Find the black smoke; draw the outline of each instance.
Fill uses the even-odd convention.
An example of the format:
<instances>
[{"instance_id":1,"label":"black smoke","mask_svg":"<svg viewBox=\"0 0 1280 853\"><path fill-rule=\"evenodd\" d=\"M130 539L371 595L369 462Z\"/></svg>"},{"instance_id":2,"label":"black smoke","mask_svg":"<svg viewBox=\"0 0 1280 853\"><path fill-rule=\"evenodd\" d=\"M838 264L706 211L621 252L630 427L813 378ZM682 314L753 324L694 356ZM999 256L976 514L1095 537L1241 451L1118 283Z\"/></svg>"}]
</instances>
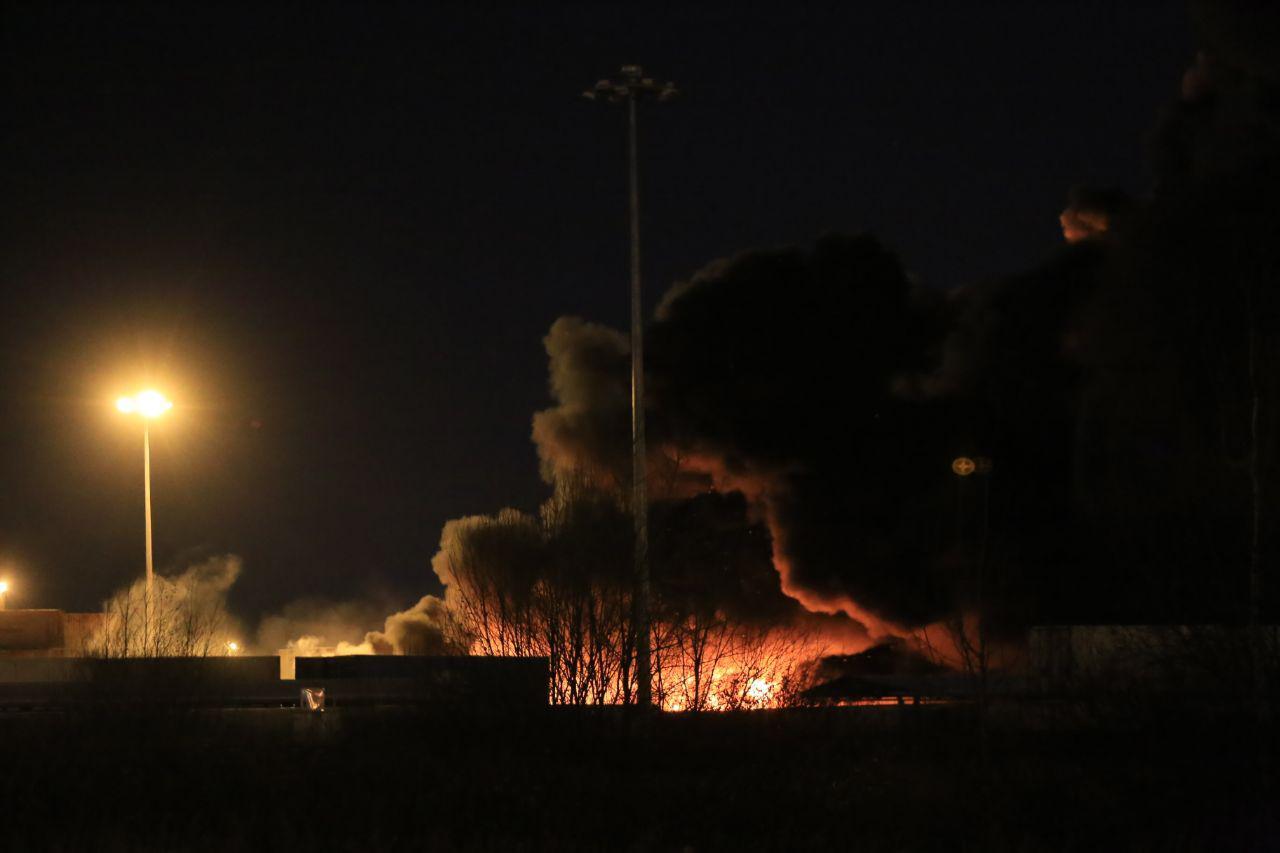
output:
<instances>
[{"instance_id":1,"label":"black smoke","mask_svg":"<svg viewBox=\"0 0 1280 853\"><path fill-rule=\"evenodd\" d=\"M711 265L668 293L649 329L650 438L654 450L651 477L660 504L653 536L661 542L665 520L685 518L710 490L739 494L739 504L728 506L738 530L714 527L722 544L756 531L760 548L771 548L770 585L781 588L811 609L912 624L937 616L945 609L932 584L952 526L945 509L945 476L951 457L947 418L919 415L947 409L949 404L905 399L894 390L901 378L922 372L936 360L946 327L947 305L911 284L898 259L871 236L829 235L807 250L792 248L749 252ZM546 471L585 469L610 472L607 479L624 484L628 479L626 340L585 322L560 320L547 340L557 407L536 416L534 434ZM757 574L744 574L737 585L757 588L752 597L763 600ZM743 601L742 590L724 589L726 601ZM724 565L761 564L738 560Z\"/></svg>"},{"instance_id":2,"label":"black smoke","mask_svg":"<svg viewBox=\"0 0 1280 853\"><path fill-rule=\"evenodd\" d=\"M975 435L997 462L992 482L992 534L1004 546L1014 582L1011 595L1028 619L1072 621L1231 621L1245 615L1255 505L1260 517L1262 563L1274 562L1277 476L1280 346L1280 255L1274 235L1280 231L1280 80L1276 61L1277 14L1247 3L1201 5L1204 48L1184 78L1181 95L1161 116L1151 140L1154 181L1148 195L1131 202L1116 194L1076 194L1069 209L1088 213L1108 227L1063 251L1037 270L969 291L929 390L972 407ZM1275 607L1274 583L1266 595Z\"/></svg>"},{"instance_id":3,"label":"black smoke","mask_svg":"<svg viewBox=\"0 0 1280 853\"><path fill-rule=\"evenodd\" d=\"M1062 224L1073 240L1035 269L940 296L913 286L895 255L869 235L823 237L810 249L756 250L712 264L668 293L649 328L651 474L659 499L675 503L709 491L742 495L743 526L763 522L782 589L811 610L844 612L866 622L910 627L976 605L1012 624L1046 621L1186 621L1235 619L1243 613L1254 507L1260 511L1263 561L1273 558L1280 451L1280 72L1277 15L1249 3L1198 5L1203 46L1149 140L1153 182L1139 198L1111 190L1072 190ZM589 467L621 486L628 480L626 340L619 332L561 319L547 339L556 407L536 416L534 436L547 473ZM990 459L987 475L959 480L948 467L958 454Z\"/></svg>"},{"instance_id":4,"label":"black smoke","mask_svg":"<svg viewBox=\"0 0 1280 853\"><path fill-rule=\"evenodd\" d=\"M1047 621L1200 621L1238 618L1243 612L1255 508L1260 515L1262 560L1274 563L1275 491L1280 463L1280 73L1277 14L1244 2L1196 5L1203 43L1148 139L1152 180L1144 193L1075 188L1060 219L1068 242L1032 269L943 294L915 284L896 255L870 234L830 234L808 247L757 249L715 262L670 289L646 330L653 574L660 599L757 623L793 619L798 611L846 615L877 631L898 633L958 613L982 611L997 629ZM557 488L579 480L620 498L630 485L628 342L622 332L575 318L560 318L546 337L553 407L534 416L533 435L545 478ZM517 592L551 571L563 532L535 518L459 521L444 538L482 550L530 539L509 564ZM608 552L593 563L624 580L630 543L623 502L616 500L583 531L608 531ZM951 467L957 456L980 460L976 474L960 478Z\"/></svg>"}]
</instances>

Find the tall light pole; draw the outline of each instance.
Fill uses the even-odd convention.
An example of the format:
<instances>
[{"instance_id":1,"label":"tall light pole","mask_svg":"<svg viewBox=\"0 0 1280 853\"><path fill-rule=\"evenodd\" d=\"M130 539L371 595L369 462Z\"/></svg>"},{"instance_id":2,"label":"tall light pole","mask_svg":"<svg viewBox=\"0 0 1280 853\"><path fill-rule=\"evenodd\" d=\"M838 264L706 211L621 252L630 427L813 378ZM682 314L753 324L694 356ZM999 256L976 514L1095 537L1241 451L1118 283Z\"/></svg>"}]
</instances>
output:
<instances>
[{"instance_id":1,"label":"tall light pole","mask_svg":"<svg viewBox=\"0 0 1280 853\"><path fill-rule=\"evenodd\" d=\"M622 66L620 76L600 80L583 94L587 99L626 104L628 119L628 161L630 238L631 390L632 464L633 473L631 501L634 529L634 573L633 620L636 642L637 704L644 707L652 704L649 613L650 581L648 558L648 512L646 478L646 450L644 413L643 318L641 296L640 239L637 137L637 103L643 99L668 100L678 93L672 82L661 83L644 76L640 65Z\"/></svg>"},{"instance_id":2,"label":"tall light pole","mask_svg":"<svg viewBox=\"0 0 1280 853\"><path fill-rule=\"evenodd\" d=\"M122 397L117 400L117 409L124 414L136 414L142 417L144 428L144 498L146 559L143 648L145 653L149 638L153 581L153 561L149 430L150 420L160 417L174 405L158 391L144 390L131 397Z\"/></svg>"}]
</instances>

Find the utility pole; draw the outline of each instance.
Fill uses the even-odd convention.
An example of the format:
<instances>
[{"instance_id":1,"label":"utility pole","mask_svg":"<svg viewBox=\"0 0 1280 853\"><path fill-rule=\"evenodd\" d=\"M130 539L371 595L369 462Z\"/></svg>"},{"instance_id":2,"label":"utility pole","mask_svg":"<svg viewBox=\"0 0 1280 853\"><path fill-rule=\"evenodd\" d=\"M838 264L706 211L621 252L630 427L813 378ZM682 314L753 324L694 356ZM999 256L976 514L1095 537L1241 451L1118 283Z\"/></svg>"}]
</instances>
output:
<instances>
[{"instance_id":1,"label":"utility pole","mask_svg":"<svg viewBox=\"0 0 1280 853\"><path fill-rule=\"evenodd\" d=\"M643 319L641 295L640 238L637 137L637 102L649 98L665 102L678 93L672 82L660 83L644 76L640 65L622 66L619 77L600 80L583 94L587 99L626 104L628 119L628 150L630 254L632 484L631 501L634 529L634 562L633 623L636 640L637 704L645 708L652 704L652 672L650 656L650 577L648 559L648 505L647 501L643 353Z\"/></svg>"}]
</instances>

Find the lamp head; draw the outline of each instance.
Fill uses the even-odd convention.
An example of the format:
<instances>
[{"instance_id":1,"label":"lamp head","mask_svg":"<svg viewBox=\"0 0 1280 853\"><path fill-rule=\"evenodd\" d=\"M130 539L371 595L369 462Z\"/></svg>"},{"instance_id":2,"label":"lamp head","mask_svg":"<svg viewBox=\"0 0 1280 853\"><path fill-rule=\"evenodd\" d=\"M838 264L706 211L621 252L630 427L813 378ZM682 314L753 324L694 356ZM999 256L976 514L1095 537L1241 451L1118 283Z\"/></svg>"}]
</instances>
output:
<instances>
[{"instance_id":1,"label":"lamp head","mask_svg":"<svg viewBox=\"0 0 1280 853\"><path fill-rule=\"evenodd\" d=\"M126 414L137 414L146 418L157 418L172 408L172 403L159 392L154 390L144 390L131 397L122 397L117 400L116 406L119 411Z\"/></svg>"}]
</instances>

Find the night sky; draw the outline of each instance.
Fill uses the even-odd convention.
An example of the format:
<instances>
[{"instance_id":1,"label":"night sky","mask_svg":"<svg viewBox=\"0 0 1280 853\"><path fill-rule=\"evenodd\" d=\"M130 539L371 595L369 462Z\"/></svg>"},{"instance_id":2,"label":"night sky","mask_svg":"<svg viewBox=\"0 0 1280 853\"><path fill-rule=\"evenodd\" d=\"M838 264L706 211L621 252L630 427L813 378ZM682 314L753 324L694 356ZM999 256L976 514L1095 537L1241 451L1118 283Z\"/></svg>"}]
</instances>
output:
<instances>
[{"instance_id":1,"label":"night sky","mask_svg":"<svg viewBox=\"0 0 1280 853\"><path fill-rule=\"evenodd\" d=\"M0 460L0 553L16 586L11 605L87 610L143 570L141 424L115 413L114 397L154 384L177 402L153 436L156 561L163 572L210 554L239 553L246 568L231 603L246 618L301 596L408 603L439 586L428 565L446 519L513 506L532 509L546 493L530 438L530 416L548 403L543 335L565 313L624 327L627 307L623 117L579 98L581 90L631 61L681 86L682 98L642 116L647 304L711 260L754 247L807 243L828 230L875 232L925 284L946 289L1027 267L1062 243L1057 218L1074 183L1145 188L1142 139L1173 96L1193 50L1185 12L1178 4L1042 3L1031 4L870 4L694 11L663 5L555 10L299 7L186 10L7 4L4 16L0 390L5 404Z\"/></svg>"}]
</instances>

